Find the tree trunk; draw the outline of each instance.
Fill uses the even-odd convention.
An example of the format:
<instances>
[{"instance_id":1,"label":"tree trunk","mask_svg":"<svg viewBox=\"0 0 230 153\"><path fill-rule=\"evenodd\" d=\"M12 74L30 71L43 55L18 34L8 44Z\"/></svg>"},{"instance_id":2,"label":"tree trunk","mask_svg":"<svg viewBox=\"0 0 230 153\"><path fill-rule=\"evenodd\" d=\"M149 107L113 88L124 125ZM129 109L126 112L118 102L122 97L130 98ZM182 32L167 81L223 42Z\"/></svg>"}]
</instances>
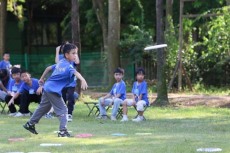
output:
<instances>
[{"instance_id":1,"label":"tree trunk","mask_svg":"<svg viewBox=\"0 0 230 153\"><path fill-rule=\"evenodd\" d=\"M79 0L71 0L72 4L71 11L71 21L72 39L72 43L76 45L78 48L78 55L80 59L81 53L80 33L79 12ZM77 87L78 92L80 95L81 91L81 84L80 80L78 80ZM80 62L78 66L78 70L79 72L81 71L80 68Z\"/></svg>"},{"instance_id":2,"label":"tree trunk","mask_svg":"<svg viewBox=\"0 0 230 153\"><path fill-rule=\"evenodd\" d=\"M166 26L165 26L167 30L169 27L170 18L172 18L173 14L173 10L172 12L173 6L173 0L166 0Z\"/></svg>"},{"instance_id":3,"label":"tree trunk","mask_svg":"<svg viewBox=\"0 0 230 153\"><path fill-rule=\"evenodd\" d=\"M161 48L157 50L157 97L154 103L152 104L162 106L167 105L169 104L168 99L166 83L165 67L165 53L163 48ZM156 36L157 44L163 44L164 42L164 31L163 26L164 28L163 19L163 0L156 0L156 20L157 25L156 30L157 31Z\"/></svg>"},{"instance_id":4,"label":"tree trunk","mask_svg":"<svg viewBox=\"0 0 230 153\"><path fill-rule=\"evenodd\" d=\"M120 39L120 0L109 0L109 7L108 32L108 62L109 74L108 72L109 78L109 86L112 86L114 82L113 72L115 68L119 66L120 64L120 56L118 48L119 43Z\"/></svg>"},{"instance_id":5,"label":"tree trunk","mask_svg":"<svg viewBox=\"0 0 230 153\"><path fill-rule=\"evenodd\" d=\"M0 2L0 55L2 55L5 50L5 33L6 17L6 6L7 0L3 0L1 1Z\"/></svg>"},{"instance_id":6,"label":"tree trunk","mask_svg":"<svg viewBox=\"0 0 230 153\"><path fill-rule=\"evenodd\" d=\"M108 56L108 21L107 23L108 19L108 15L107 17L104 12L105 12L104 9L105 6L104 5L105 1L103 0L92 0L93 4L93 7L96 13L97 18L99 23L101 27L103 38L103 48L101 54L102 52L102 56L104 56L104 54L107 58ZM107 82L108 74L108 66L106 63L104 66L103 76L101 77L103 77L102 81L106 83ZM108 59L106 58L104 62L107 63Z\"/></svg>"},{"instance_id":7,"label":"tree trunk","mask_svg":"<svg viewBox=\"0 0 230 153\"><path fill-rule=\"evenodd\" d=\"M226 0L227 6L229 6L230 4L230 0Z\"/></svg>"},{"instance_id":8,"label":"tree trunk","mask_svg":"<svg viewBox=\"0 0 230 153\"><path fill-rule=\"evenodd\" d=\"M93 1L93 6L97 16L98 21L101 26L103 38L103 49L106 53L107 52L108 44L108 31L107 18L104 13L104 0L93 0L92 3Z\"/></svg>"}]
</instances>

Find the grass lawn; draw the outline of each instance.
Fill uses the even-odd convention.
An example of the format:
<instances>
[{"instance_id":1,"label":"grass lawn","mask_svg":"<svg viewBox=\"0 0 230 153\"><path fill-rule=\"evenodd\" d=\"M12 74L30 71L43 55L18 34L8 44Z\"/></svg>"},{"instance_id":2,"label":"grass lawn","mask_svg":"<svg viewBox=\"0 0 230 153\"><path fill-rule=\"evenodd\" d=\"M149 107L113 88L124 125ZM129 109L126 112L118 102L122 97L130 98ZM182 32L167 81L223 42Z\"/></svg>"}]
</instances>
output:
<instances>
[{"instance_id":1,"label":"grass lawn","mask_svg":"<svg viewBox=\"0 0 230 153\"><path fill-rule=\"evenodd\" d=\"M120 152L129 153L196 153L198 148L221 148L223 153L230 153L230 147L229 143L230 137L230 110L226 108L213 108L201 107L179 108L174 108L170 107L164 108L153 107L148 109L145 113L146 121L139 123L134 123L131 121L124 123L119 122L121 121L97 120L93 116L87 117L88 110L82 102L78 102L75 109L73 122L68 124L68 129L72 131L72 135L84 133L90 133L94 136L90 138L58 138L54 131L57 131L59 123L57 118L51 119L42 118L39 124L35 125L39 135L34 135L24 129L22 126L28 119L28 117L19 118L9 117L4 114L0 114L0 127L1 131L0 136L0 153L13 152L41 152L64 153L122 153ZM42 143L61 143L62 146L43 147L39 145ZM24 138L26 141L14 142L10 142L8 138ZM133 108L129 108L129 118L135 116L135 112ZM127 136L112 136L113 133L123 133ZM135 133L151 133L151 135L138 135ZM31 104L31 110L36 109L36 104Z\"/></svg>"}]
</instances>

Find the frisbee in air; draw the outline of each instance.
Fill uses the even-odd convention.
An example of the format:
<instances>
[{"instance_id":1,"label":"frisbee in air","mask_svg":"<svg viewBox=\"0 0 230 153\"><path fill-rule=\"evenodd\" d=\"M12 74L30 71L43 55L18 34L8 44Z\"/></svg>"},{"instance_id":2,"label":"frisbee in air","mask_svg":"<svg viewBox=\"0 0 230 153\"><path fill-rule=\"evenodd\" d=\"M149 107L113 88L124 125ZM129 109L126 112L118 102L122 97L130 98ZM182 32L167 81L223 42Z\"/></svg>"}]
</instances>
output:
<instances>
[{"instance_id":1,"label":"frisbee in air","mask_svg":"<svg viewBox=\"0 0 230 153\"><path fill-rule=\"evenodd\" d=\"M159 44L161 45L157 45L149 46L144 48L145 51L156 49L160 48L164 48L167 47L167 44Z\"/></svg>"}]
</instances>

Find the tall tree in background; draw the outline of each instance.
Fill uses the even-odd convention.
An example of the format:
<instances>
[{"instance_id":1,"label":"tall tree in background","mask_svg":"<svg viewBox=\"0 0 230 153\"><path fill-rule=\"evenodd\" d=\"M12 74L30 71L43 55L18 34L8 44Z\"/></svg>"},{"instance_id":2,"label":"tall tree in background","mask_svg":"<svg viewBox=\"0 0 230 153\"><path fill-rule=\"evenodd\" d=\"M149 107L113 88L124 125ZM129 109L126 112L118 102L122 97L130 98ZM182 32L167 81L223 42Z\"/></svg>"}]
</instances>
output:
<instances>
[{"instance_id":1,"label":"tall tree in background","mask_svg":"<svg viewBox=\"0 0 230 153\"><path fill-rule=\"evenodd\" d=\"M71 26L72 30L71 28L72 34L72 43L76 45L78 48L78 55L80 59L81 51L80 34L80 26L79 19L80 21L79 16L79 0L71 0L72 5L71 6ZM78 92L81 93L81 83L78 79L78 84L77 89L78 87ZM78 71L80 72L80 64L78 67Z\"/></svg>"},{"instance_id":2,"label":"tall tree in background","mask_svg":"<svg viewBox=\"0 0 230 153\"><path fill-rule=\"evenodd\" d=\"M161 48L157 50L157 97L155 101L155 104L161 106L169 104L168 99L166 83L165 64L165 53L163 48ZM163 0L156 0L156 38L157 44L163 44L164 42L164 31L163 26L164 28L163 19Z\"/></svg>"},{"instance_id":3,"label":"tall tree in background","mask_svg":"<svg viewBox=\"0 0 230 153\"><path fill-rule=\"evenodd\" d=\"M120 40L120 0L111 0L107 1L109 2L108 6L109 10L108 27L108 59L109 77L109 86L113 86L112 85L114 82L113 73L114 69L120 65L120 56L118 48Z\"/></svg>"},{"instance_id":4,"label":"tall tree in background","mask_svg":"<svg viewBox=\"0 0 230 153\"><path fill-rule=\"evenodd\" d=\"M2 55L2 54L5 50L5 32L6 16L6 6L7 0L1 0L0 3L0 55Z\"/></svg>"},{"instance_id":5,"label":"tall tree in background","mask_svg":"<svg viewBox=\"0 0 230 153\"><path fill-rule=\"evenodd\" d=\"M173 0L166 0L166 27L165 25L166 29L169 28L170 17L171 19L173 15L173 10L172 12L173 6Z\"/></svg>"},{"instance_id":6,"label":"tall tree in background","mask_svg":"<svg viewBox=\"0 0 230 153\"><path fill-rule=\"evenodd\" d=\"M99 23L101 27L103 38L103 51L106 52L107 52L108 44L108 21L107 23L108 19L106 15L105 16L104 7L104 0L92 0L93 4L93 7L96 13L97 18Z\"/></svg>"}]
</instances>

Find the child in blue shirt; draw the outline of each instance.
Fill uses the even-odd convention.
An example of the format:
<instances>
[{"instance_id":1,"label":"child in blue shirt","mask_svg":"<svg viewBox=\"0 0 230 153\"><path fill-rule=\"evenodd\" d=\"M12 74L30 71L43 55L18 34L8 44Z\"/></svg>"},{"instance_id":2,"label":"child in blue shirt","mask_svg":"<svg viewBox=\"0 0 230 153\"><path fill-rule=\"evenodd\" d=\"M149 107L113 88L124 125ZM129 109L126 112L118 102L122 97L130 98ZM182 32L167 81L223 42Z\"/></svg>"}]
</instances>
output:
<instances>
[{"instance_id":1,"label":"child in blue shirt","mask_svg":"<svg viewBox=\"0 0 230 153\"><path fill-rule=\"evenodd\" d=\"M10 83L8 92L9 96L8 94L5 99L6 103L8 103L11 99L19 90L23 82L21 80L21 69L16 67L13 67L11 71L11 75L13 79ZM20 104L20 99L19 97L15 99L14 100L14 104L13 103L7 107L9 107L10 114L9 115L9 116L13 116L17 114L17 109L16 111L15 105L13 104L21 105Z\"/></svg>"},{"instance_id":2,"label":"child in blue shirt","mask_svg":"<svg viewBox=\"0 0 230 153\"><path fill-rule=\"evenodd\" d=\"M43 88L43 92L40 105L38 107L30 119L23 127L28 130L32 133L34 134L38 134L35 128L35 124L37 124L42 117L43 116L53 107L55 113L59 119L59 123L60 121L58 136L61 137L70 137L70 135L67 130L67 114L68 112L67 107L62 97L62 89L67 86L69 85L69 83L73 81L75 75L78 79L82 80L81 81L81 86L82 90L87 89L88 86L85 80L81 75L80 73L75 70L71 64L71 62L75 60L77 51L77 47L75 45L71 44L66 44L63 48L63 53L65 58L61 60L55 65L55 69L51 75L46 81ZM40 86L44 82L44 78L49 71L51 71L52 67L50 66L48 67L47 67L40 79Z\"/></svg>"},{"instance_id":3,"label":"child in blue shirt","mask_svg":"<svg viewBox=\"0 0 230 153\"><path fill-rule=\"evenodd\" d=\"M9 106L13 104L14 104L15 99L20 98L20 108L18 112L14 117L17 117L30 116L29 106L31 102L33 102L40 103L41 97L41 92L42 88L40 87L38 82L39 80L35 78L31 78L31 77L30 73L26 71L22 71L21 74L21 79L23 82L18 91L16 92L8 103L8 107Z\"/></svg>"},{"instance_id":4,"label":"child in blue shirt","mask_svg":"<svg viewBox=\"0 0 230 153\"><path fill-rule=\"evenodd\" d=\"M106 119L107 118L106 111L105 107L110 105L110 106L114 105L113 106L111 117L111 120L116 120L116 116L120 105L126 97L126 85L124 81L122 79L124 74L124 70L120 68L117 68L114 72L114 77L116 81L116 82L113 86L110 92L105 96L100 98L99 101L99 106L100 114L98 118Z\"/></svg>"},{"instance_id":5,"label":"child in blue shirt","mask_svg":"<svg viewBox=\"0 0 230 153\"><path fill-rule=\"evenodd\" d=\"M144 79L145 72L143 68L138 68L136 72L136 82L133 83L132 94L132 99L127 99L122 103L123 109L123 117L121 121L124 122L124 121L128 121L127 112L128 109L127 106L132 106L136 105L136 108L138 112L138 114L137 118L136 118L131 121L139 122L144 120L143 115L144 111L144 107L148 106L149 105L148 96L148 89L147 84Z\"/></svg>"},{"instance_id":6,"label":"child in blue shirt","mask_svg":"<svg viewBox=\"0 0 230 153\"><path fill-rule=\"evenodd\" d=\"M9 60L10 58L10 53L8 52L4 52L3 55L3 59L4 60L0 61L0 69L7 69L10 73L10 69L12 65L11 65Z\"/></svg>"},{"instance_id":7,"label":"child in blue shirt","mask_svg":"<svg viewBox=\"0 0 230 153\"><path fill-rule=\"evenodd\" d=\"M0 99L4 101L5 101L5 99L8 94L10 82L12 81L12 77L11 79L10 74L8 70L6 69L0 69Z\"/></svg>"},{"instance_id":8,"label":"child in blue shirt","mask_svg":"<svg viewBox=\"0 0 230 153\"><path fill-rule=\"evenodd\" d=\"M74 96L75 88L77 84L76 80L77 82L76 76L73 81L66 87L62 89L62 96L64 100L67 105L68 110L68 114L67 118L68 122L71 122L73 117L72 118L73 109L74 111L75 100L76 98ZM63 47L64 45L70 43L68 42L67 42L62 45L57 47L56 50L55 63L57 63L62 59L64 58L63 51ZM78 55L76 53L76 57L75 60L71 62L71 63L76 70L77 63L78 65L80 62Z\"/></svg>"}]
</instances>

